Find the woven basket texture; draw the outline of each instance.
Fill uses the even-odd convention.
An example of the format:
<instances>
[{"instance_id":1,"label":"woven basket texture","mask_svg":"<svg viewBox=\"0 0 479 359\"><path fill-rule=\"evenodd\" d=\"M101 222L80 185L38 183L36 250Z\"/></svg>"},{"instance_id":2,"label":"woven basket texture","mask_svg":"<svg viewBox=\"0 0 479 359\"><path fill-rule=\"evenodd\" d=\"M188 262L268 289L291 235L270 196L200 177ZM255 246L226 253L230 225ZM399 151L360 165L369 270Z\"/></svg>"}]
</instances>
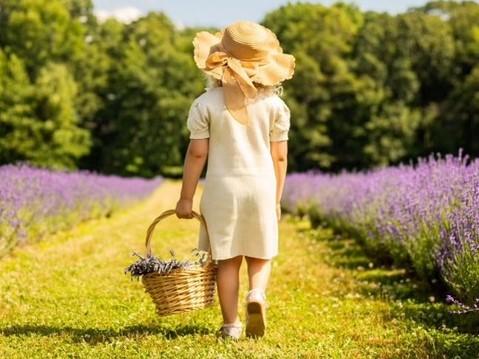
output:
<instances>
[{"instance_id":1,"label":"woven basket texture","mask_svg":"<svg viewBox=\"0 0 479 359\"><path fill-rule=\"evenodd\" d=\"M158 315L163 316L187 312L208 307L214 303L215 296L216 278L217 266L213 263L210 250L208 254L208 258L206 262L202 267L200 265L185 269L177 269L167 274L151 273L147 274L142 277L142 282L146 291L151 297L155 305ZM156 225L161 221L167 217L176 213L173 209L162 212L152 223L147 230L146 242L147 256L152 256L151 245L151 238ZM203 216L193 210L193 216L204 225L207 230L206 223Z\"/></svg>"}]
</instances>

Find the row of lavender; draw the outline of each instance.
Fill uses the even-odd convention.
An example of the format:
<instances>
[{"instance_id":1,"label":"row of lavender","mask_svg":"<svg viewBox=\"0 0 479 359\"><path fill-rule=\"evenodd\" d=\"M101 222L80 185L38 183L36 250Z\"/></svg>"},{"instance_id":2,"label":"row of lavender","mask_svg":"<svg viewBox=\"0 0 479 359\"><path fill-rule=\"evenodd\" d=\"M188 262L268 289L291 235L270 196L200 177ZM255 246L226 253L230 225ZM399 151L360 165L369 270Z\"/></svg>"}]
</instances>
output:
<instances>
[{"instance_id":1,"label":"row of lavender","mask_svg":"<svg viewBox=\"0 0 479 359\"><path fill-rule=\"evenodd\" d=\"M106 176L87 171L68 172L64 171L53 171L31 167L21 164L0 166L0 256L18 244L23 243L33 238L37 239L49 233L68 228L84 220L106 216L118 208L147 196L161 183L161 177L150 180L139 178L123 178L115 176Z\"/></svg>"},{"instance_id":2,"label":"row of lavender","mask_svg":"<svg viewBox=\"0 0 479 359\"><path fill-rule=\"evenodd\" d=\"M289 175L285 184L284 207L293 212L308 212L312 218L319 218L335 226L353 231L369 250L379 256L387 256L402 265L412 266L421 277L428 280L440 279L464 302L471 304L479 297L479 160L471 161L460 153L459 156L434 156L419 160L416 165L405 165L374 170L367 172L330 175L314 171Z\"/></svg>"}]
</instances>

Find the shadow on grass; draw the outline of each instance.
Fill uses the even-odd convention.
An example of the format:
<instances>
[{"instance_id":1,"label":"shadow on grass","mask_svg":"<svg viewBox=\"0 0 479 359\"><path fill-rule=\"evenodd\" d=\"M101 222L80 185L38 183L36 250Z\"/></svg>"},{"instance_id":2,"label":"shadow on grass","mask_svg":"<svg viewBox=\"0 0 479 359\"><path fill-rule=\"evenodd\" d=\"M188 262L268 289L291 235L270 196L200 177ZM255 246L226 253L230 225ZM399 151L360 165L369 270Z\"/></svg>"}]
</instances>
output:
<instances>
[{"instance_id":1,"label":"shadow on grass","mask_svg":"<svg viewBox=\"0 0 479 359\"><path fill-rule=\"evenodd\" d=\"M86 342L93 345L99 343L109 342L115 339L123 337L140 337L145 336L158 335L170 340L185 336L210 334L211 330L208 327L196 325L181 325L174 328L168 327L157 326L137 325L124 327L118 330L97 328L86 328L60 327L44 325L15 325L7 327L0 328L0 335L7 336L28 336L32 335L49 336L66 335L71 337L74 342Z\"/></svg>"},{"instance_id":2,"label":"shadow on grass","mask_svg":"<svg viewBox=\"0 0 479 359\"><path fill-rule=\"evenodd\" d=\"M329 265L349 271L357 280L356 292L362 296L390 303L391 310L385 314L385 321L395 319L408 322L411 328L423 327L434 342L433 347L440 352L449 355L457 355L461 358L476 358L479 351L479 313L473 313L462 315L451 313L452 308L445 303L445 291L438 290L436 286L432 286L416 277L412 271L386 264L382 264L367 254L358 242L350 237L332 232L326 228L328 235L321 234L322 228L318 229L313 235L315 239L325 244L328 250L325 260Z\"/></svg>"}]
</instances>

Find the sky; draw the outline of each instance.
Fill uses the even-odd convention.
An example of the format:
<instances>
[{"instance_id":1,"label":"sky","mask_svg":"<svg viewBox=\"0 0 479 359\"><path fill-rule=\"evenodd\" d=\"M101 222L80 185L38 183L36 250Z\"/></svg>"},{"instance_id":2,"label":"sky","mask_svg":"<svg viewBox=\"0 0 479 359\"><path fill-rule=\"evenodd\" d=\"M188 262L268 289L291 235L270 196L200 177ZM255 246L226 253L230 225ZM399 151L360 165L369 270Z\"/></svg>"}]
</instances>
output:
<instances>
[{"instance_id":1,"label":"sky","mask_svg":"<svg viewBox=\"0 0 479 359\"><path fill-rule=\"evenodd\" d=\"M124 22L132 21L151 10L164 11L178 27L191 26L210 26L223 27L237 20L243 20L260 21L266 13L286 3L297 1L279 0L241 0L237 1L201 0L93 0L97 17L102 18L113 16ZM353 0L362 10L386 11L392 13L403 12L410 7L419 6L425 4L426 0ZM329 5L335 0L324 0L322 1L309 1Z\"/></svg>"}]
</instances>

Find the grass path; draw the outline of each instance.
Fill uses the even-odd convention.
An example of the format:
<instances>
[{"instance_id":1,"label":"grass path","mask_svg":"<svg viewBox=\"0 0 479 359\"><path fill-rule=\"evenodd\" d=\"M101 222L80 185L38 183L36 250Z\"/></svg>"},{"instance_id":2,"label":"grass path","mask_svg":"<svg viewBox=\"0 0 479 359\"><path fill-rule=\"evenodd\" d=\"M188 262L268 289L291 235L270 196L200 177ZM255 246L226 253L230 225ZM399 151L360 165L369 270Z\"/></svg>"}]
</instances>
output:
<instances>
[{"instance_id":1,"label":"grass path","mask_svg":"<svg viewBox=\"0 0 479 359\"><path fill-rule=\"evenodd\" d=\"M12 255L0 261L0 358L263 358L454 358L473 358L479 351L479 340L475 336L455 327L455 318L448 316L442 304L431 303L430 292L398 269L375 268L353 241L335 236L330 229L311 229L307 220L285 215L281 222L280 255L274 263L273 275L268 293L270 303L268 335L260 341L244 339L236 343L219 341L214 335L220 324L219 306L188 314L161 318L156 316L153 304L144 292L140 282L130 280L123 272L124 268L136 259L131 256L132 251L144 253L143 242L146 229L152 219L162 211L174 207L180 189L179 182L166 181L149 199L110 217L81 224L73 230L55 235L43 242L17 249ZM169 248L174 248L179 256L187 254L194 246L198 224L195 220L181 220L171 217L158 225L154 237L153 249L155 254L167 256ZM200 187L193 207L198 209ZM247 288L243 281L241 296L242 301ZM241 279L246 279L244 266ZM242 304L240 316L245 318Z\"/></svg>"}]
</instances>

